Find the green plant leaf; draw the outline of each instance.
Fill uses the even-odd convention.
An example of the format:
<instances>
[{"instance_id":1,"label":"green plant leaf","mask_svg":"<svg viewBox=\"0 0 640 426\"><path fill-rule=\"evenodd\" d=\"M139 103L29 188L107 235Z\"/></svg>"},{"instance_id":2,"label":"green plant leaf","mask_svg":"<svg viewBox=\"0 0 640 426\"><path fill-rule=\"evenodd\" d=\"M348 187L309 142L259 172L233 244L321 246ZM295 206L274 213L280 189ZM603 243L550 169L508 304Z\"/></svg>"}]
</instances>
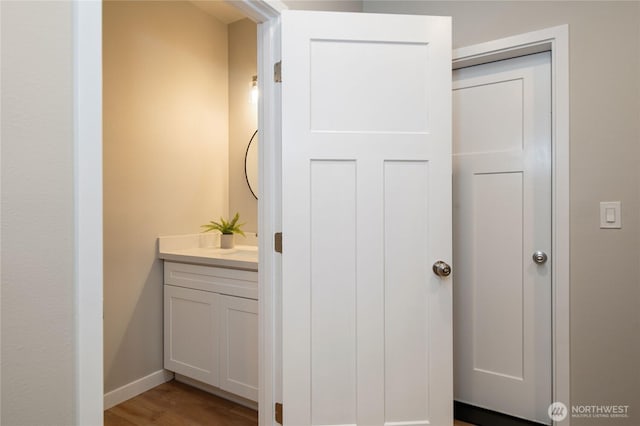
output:
<instances>
[{"instance_id":1,"label":"green plant leaf","mask_svg":"<svg viewBox=\"0 0 640 426\"><path fill-rule=\"evenodd\" d=\"M207 224L200 226L204 229L203 232L215 231L219 231L223 234L232 234L237 233L245 237L245 235L241 228L246 223L237 224L239 217L239 213L237 212L231 221L227 221L222 217L220 218L220 222L211 221Z\"/></svg>"}]
</instances>

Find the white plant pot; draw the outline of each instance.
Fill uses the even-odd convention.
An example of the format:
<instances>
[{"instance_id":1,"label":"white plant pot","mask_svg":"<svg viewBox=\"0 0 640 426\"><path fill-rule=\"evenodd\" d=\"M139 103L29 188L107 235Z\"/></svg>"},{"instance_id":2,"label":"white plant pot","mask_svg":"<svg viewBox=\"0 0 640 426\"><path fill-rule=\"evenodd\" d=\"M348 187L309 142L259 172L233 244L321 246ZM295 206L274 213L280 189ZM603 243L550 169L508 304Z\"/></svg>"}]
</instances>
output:
<instances>
[{"instance_id":1,"label":"white plant pot","mask_svg":"<svg viewBox=\"0 0 640 426\"><path fill-rule=\"evenodd\" d=\"M220 241L220 248L225 249L230 249L234 248L234 234L221 234Z\"/></svg>"}]
</instances>

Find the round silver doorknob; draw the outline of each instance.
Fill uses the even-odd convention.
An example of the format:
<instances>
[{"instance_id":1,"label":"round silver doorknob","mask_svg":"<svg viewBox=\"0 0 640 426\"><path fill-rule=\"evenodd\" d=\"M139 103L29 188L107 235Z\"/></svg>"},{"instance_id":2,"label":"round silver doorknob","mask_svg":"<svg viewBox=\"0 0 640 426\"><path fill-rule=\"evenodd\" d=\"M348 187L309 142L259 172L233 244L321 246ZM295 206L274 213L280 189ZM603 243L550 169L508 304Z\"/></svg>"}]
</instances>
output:
<instances>
[{"instance_id":1,"label":"round silver doorknob","mask_svg":"<svg viewBox=\"0 0 640 426\"><path fill-rule=\"evenodd\" d=\"M539 264L543 264L547 261L548 257L547 257L546 253L545 253L541 251L538 251L534 252L532 257L535 263Z\"/></svg>"},{"instance_id":2,"label":"round silver doorknob","mask_svg":"<svg viewBox=\"0 0 640 426\"><path fill-rule=\"evenodd\" d=\"M451 266L446 263L442 261L438 261L434 263L432 268L434 273L440 277L446 277L450 275L451 273Z\"/></svg>"}]
</instances>

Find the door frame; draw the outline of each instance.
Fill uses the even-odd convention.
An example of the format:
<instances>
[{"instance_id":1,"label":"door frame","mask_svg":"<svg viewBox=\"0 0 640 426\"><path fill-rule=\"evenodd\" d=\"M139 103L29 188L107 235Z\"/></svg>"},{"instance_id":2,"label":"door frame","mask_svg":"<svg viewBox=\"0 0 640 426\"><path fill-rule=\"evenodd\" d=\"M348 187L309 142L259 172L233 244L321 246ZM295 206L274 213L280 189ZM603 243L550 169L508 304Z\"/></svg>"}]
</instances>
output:
<instances>
[{"instance_id":1,"label":"door frame","mask_svg":"<svg viewBox=\"0 0 640 426\"><path fill-rule=\"evenodd\" d=\"M232 5L258 23L258 89L260 96L258 103L258 133L260 144L258 159L258 227L260 236L258 240L259 252L258 286L259 292L258 310L259 338L259 390L258 394L259 414L259 425L275 425L275 402L282 401L281 386L281 300L280 293L282 256L274 251L275 233L281 230L282 215L281 200L281 86L275 82L274 65L281 59L280 42L280 13L288 7L279 0L242 0Z\"/></svg>"},{"instance_id":2,"label":"door frame","mask_svg":"<svg viewBox=\"0 0 640 426\"><path fill-rule=\"evenodd\" d=\"M102 1L72 0L73 44L74 197L74 242L75 382L75 414L76 424L102 425L104 404L103 373L103 291L102 132ZM274 63L279 60L279 13L288 7L279 0L225 0L258 24L258 74L266 77L257 81L261 96L258 102L261 149L259 155L259 199L259 224L262 236L259 240L259 299L259 325L260 372L259 383L260 425L273 424L278 373L277 322L278 300L274 283L278 282L280 262L273 251L273 234L280 226L279 179L278 175L279 129L279 90L271 77Z\"/></svg>"},{"instance_id":3,"label":"door frame","mask_svg":"<svg viewBox=\"0 0 640 426\"><path fill-rule=\"evenodd\" d=\"M552 153L552 250L551 256L552 279L552 400L562 402L570 408L570 239L570 168L569 87L569 25L562 25L456 49L453 53L453 69L482 64L547 51L551 51ZM571 417L569 412L562 425L569 426Z\"/></svg>"}]
</instances>

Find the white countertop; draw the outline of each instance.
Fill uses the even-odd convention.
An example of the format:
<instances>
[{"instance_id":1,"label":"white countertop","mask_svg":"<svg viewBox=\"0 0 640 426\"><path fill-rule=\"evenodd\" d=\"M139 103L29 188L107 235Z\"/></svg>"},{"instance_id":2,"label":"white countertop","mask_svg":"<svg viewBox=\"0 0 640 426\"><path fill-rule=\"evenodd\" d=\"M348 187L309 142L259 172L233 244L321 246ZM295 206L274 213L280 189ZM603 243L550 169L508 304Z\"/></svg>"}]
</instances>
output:
<instances>
[{"instance_id":1,"label":"white countertop","mask_svg":"<svg viewBox=\"0 0 640 426\"><path fill-rule=\"evenodd\" d=\"M219 235L215 234L192 234L190 235L159 237L159 258L170 261L238 269L258 271L258 247L253 245L237 245L232 249L222 249L218 247ZM250 240L253 237L249 236L246 240Z\"/></svg>"}]
</instances>

